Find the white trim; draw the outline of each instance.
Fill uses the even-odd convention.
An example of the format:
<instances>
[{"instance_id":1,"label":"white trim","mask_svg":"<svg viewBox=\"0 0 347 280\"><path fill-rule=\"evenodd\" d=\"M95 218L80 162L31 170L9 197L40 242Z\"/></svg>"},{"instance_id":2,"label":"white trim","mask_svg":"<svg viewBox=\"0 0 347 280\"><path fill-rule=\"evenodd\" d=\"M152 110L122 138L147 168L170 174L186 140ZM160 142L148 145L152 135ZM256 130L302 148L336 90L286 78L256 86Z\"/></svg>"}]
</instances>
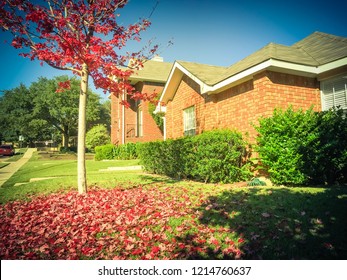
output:
<instances>
[{"instance_id":1,"label":"white trim","mask_svg":"<svg viewBox=\"0 0 347 280\"><path fill-rule=\"evenodd\" d=\"M309 77L314 77L325 72L347 65L347 57L319 66L312 66L304 65L272 59L271 58L263 62L227 78L224 80L212 86L206 84L190 72L176 61L173 66L166 84L163 90L163 94L161 96L160 101L165 103L173 97L176 91L183 74L188 76L200 86L201 93L214 94L218 93L232 86L251 78L254 75L266 69L279 71L280 72L291 74L301 75ZM161 112L166 109L161 105Z\"/></svg>"},{"instance_id":2,"label":"white trim","mask_svg":"<svg viewBox=\"0 0 347 280\"><path fill-rule=\"evenodd\" d=\"M158 103L154 111L153 112L154 114L161 113L166 113L166 106L163 106L161 102L158 102Z\"/></svg>"},{"instance_id":3,"label":"white trim","mask_svg":"<svg viewBox=\"0 0 347 280\"><path fill-rule=\"evenodd\" d=\"M207 85L194 75L181 65L179 62L175 61L175 62L170 73L166 84L163 90L163 94L161 95L160 102L164 102L165 103L171 98L172 98L177 89L178 86L184 74L186 75L194 81L200 86L201 90L201 92L203 88L207 86ZM170 94L171 93L167 99L164 98L168 90ZM176 80L177 81L177 85L172 88L171 84L175 84Z\"/></svg>"},{"instance_id":4,"label":"white trim","mask_svg":"<svg viewBox=\"0 0 347 280\"><path fill-rule=\"evenodd\" d=\"M124 104L120 106L122 106L122 142L120 143L125 144L125 106ZM122 98L124 102L125 100L125 92L123 89L123 91Z\"/></svg>"},{"instance_id":5,"label":"white trim","mask_svg":"<svg viewBox=\"0 0 347 280\"><path fill-rule=\"evenodd\" d=\"M274 59L269 59L261 63L243 71L230 77L223 81L218 83L211 87L209 91L203 93L218 93L225 89L225 88L230 87L235 84L243 81L247 80L247 77L252 77L254 75L267 69L272 70L276 70L280 72L284 72L289 74L299 74L307 76L314 77L319 73L319 68L315 66L309 66L292 63L278 60Z\"/></svg>"},{"instance_id":6,"label":"white trim","mask_svg":"<svg viewBox=\"0 0 347 280\"><path fill-rule=\"evenodd\" d=\"M331 62L320 66L318 68L319 71L318 74L321 74L328 71L341 67L347 65L347 57L340 59L336 61Z\"/></svg>"}]
</instances>

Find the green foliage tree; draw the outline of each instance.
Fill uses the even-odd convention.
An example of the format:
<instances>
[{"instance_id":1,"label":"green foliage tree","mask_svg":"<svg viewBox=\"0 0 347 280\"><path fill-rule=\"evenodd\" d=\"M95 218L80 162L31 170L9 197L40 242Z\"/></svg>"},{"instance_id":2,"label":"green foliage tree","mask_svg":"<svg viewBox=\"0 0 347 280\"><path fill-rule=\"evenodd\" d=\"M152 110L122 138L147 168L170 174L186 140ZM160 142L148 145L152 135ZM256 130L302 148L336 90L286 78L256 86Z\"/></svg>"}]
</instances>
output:
<instances>
[{"instance_id":1,"label":"green foliage tree","mask_svg":"<svg viewBox=\"0 0 347 280\"><path fill-rule=\"evenodd\" d=\"M110 137L106 127L103 125L96 125L89 130L86 135L86 144L87 148L93 151L94 151L95 147L107 144L110 142Z\"/></svg>"},{"instance_id":2,"label":"green foliage tree","mask_svg":"<svg viewBox=\"0 0 347 280\"><path fill-rule=\"evenodd\" d=\"M109 100L105 100L103 101L102 101L99 107L99 116L97 120L93 121L89 121L87 124L87 130L89 130L93 127L99 124L105 126L109 134L111 133L111 101Z\"/></svg>"},{"instance_id":3,"label":"green foliage tree","mask_svg":"<svg viewBox=\"0 0 347 280\"><path fill-rule=\"evenodd\" d=\"M3 141L10 142L14 142L18 141L20 135L24 137L25 141L29 143L36 140L45 140L50 139L51 129L47 124L45 120L35 120L34 115L34 110L33 97L29 89L24 85L23 84L13 89L4 91L4 93L0 98L0 130L2 135Z\"/></svg>"},{"instance_id":4,"label":"green foliage tree","mask_svg":"<svg viewBox=\"0 0 347 280\"><path fill-rule=\"evenodd\" d=\"M78 123L78 110L80 87L80 81L76 78L71 78L70 82L71 86L70 89L60 92L56 92L58 88L59 83L69 78L66 76L60 76L53 79L41 78L30 86L30 91L33 97L34 109L34 118L42 121L46 121L49 126L52 126L58 130L63 136L63 146L68 149L69 139L71 135L76 135ZM87 122L97 121L100 117L100 97L89 90L88 92L89 98L86 113Z\"/></svg>"}]
</instances>

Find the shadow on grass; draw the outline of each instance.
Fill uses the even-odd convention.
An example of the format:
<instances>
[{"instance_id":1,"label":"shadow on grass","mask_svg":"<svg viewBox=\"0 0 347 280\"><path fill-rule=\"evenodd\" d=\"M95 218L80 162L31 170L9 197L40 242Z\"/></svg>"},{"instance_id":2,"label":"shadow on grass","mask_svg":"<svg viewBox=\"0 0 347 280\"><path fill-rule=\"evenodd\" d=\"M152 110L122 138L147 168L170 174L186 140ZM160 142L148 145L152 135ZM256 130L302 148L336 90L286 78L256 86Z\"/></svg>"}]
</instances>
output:
<instances>
[{"instance_id":1,"label":"shadow on grass","mask_svg":"<svg viewBox=\"0 0 347 280\"><path fill-rule=\"evenodd\" d=\"M146 182L141 185L159 184L171 184L169 185L180 183L181 181L182 180L177 180L172 178L159 175L147 174L143 174L145 175L140 175L140 177L141 181Z\"/></svg>"},{"instance_id":2,"label":"shadow on grass","mask_svg":"<svg viewBox=\"0 0 347 280\"><path fill-rule=\"evenodd\" d=\"M207 201L197 209L201 214L199 219L201 223L211 226L219 226L228 227L246 240L242 248L244 259L347 259L347 188L333 188L329 189L309 188L244 188L224 192L219 195L209 197ZM185 242L189 243L189 236Z\"/></svg>"}]
</instances>

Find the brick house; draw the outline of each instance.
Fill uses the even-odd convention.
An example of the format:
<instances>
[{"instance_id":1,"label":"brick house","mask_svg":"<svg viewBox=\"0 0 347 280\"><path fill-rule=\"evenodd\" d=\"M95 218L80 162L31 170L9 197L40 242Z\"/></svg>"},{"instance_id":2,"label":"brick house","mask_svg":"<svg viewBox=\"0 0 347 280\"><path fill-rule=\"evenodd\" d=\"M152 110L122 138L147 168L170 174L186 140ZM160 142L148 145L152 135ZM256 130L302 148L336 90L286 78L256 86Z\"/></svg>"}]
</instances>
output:
<instances>
[{"instance_id":1,"label":"brick house","mask_svg":"<svg viewBox=\"0 0 347 280\"><path fill-rule=\"evenodd\" d=\"M123 144L131 142L144 142L164 139L163 138L163 133L154 120L149 111L149 102L140 101L136 101L128 96L116 96L111 93L111 142L114 144ZM145 62L143 68L135 72L129 79L131 84L140 92L150 94L154 92L161 94L170 71L172 67L172 63L163 62L163 59L159 57L154 57L153 59ZM129 109L119 103L126 97L130 105Z\"/></svg>"},{"instance_id":2,"label":"brick house","mask_svg":"<svg viewBox=\"0 0 347 280\"><path fill-rule=\"evenodd\" d=\"M256 132L251 123L256 124L259 117L264 116L270 116L276 107L287 108L290 104L295 109L301 108L308 109L312 106L317 111L329 109L334 106L340 106L347 110L347 38L332 35L319 32L316 32L291 46L287 46L271 43L242 60L228 67L223 67L180 61L174 63L160 100L165 106L158 106L156 112L165 112L165 138L176 138L186 135L198 134L206 130L221 128L235 129L250 136L250 140L254 140Z\"/></svg>"}]
</instances>

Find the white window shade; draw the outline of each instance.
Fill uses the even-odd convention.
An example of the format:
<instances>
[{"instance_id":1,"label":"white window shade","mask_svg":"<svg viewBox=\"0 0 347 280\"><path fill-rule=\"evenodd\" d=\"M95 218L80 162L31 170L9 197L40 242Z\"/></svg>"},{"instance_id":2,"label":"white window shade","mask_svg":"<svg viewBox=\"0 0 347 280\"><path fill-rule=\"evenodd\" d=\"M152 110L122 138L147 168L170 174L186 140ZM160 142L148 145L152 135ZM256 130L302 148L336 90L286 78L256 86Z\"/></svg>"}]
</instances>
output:
<instances>
[{"instance_id":1,"label":"white window shade","mask_svg":"<svg viewBox=\"0 0 347 280\"><path fill-rule=\"evenodd\" d=\"M323 110L328 110L331 108L336 108L347 109L347 75L343 76L322 82L322 100Z\"/></svg>"},{"instance_id":2,"label":"white window shade","mask_svg":"<svg viewBox=\"0 0 347 280\"><path fill-rule=\"evenodd\" d=\"M188 108L183 111L184 125L184 134L185 136L190 135L194 135L196 134L196 130L195 111L195 107L193 106Z\"/></svg>"}]
</instances>

